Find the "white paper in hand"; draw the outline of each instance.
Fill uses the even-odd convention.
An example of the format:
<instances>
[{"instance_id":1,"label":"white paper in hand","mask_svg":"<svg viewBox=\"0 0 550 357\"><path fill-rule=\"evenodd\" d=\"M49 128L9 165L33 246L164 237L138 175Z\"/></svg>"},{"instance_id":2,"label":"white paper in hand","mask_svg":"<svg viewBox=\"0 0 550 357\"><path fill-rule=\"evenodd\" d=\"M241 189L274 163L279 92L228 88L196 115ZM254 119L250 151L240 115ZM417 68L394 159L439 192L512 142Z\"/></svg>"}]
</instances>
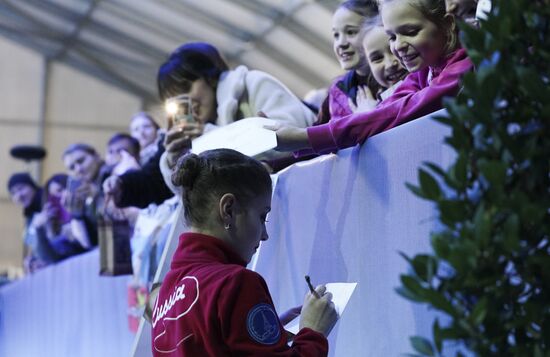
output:
<instances>
[{"instance_id":1,"label":"white paper in hand","mask_svg":"<svg viewBox=\"0 0 550 357\"><path fill-rule=\"evenodd\" d=\"M342 314L350 299L358 283L328 283L325 284L327 291L332 293L333 297L332 301L334 302L336 311L341 319ZM285 326L285 330L295 334L299 333L299 317L293 320Z\"/></svg>"},{"instance_id":2,"label":"white paper in hand","mask_svg":"<svg viewBox=\"0 0 550 357\"><path fill-rule=\"evenodd\" d=\"M478 20L486 20L487 18L488 13L490 13L492 6L492 1L490 0L480 0L477 5L476 10L475 18Z\"/></svg>"},{"instance_id":3,"label":"white paper in hand","mask_svg":"<svg viewBox=\"0 0 550 357\"><path fill-rule=\"evenodd\" d=\"M267 125L272 126L277 124L276 120L259 117L252 117L239 120L226 126L220 127L202 135L192 141L192 147L191 151L197 155L204 151L213 149L224 148L232 149L249 156L255 156L267 151L273 149L277 146L276 132L263 128Z\"/></svg>"}]
</instances>

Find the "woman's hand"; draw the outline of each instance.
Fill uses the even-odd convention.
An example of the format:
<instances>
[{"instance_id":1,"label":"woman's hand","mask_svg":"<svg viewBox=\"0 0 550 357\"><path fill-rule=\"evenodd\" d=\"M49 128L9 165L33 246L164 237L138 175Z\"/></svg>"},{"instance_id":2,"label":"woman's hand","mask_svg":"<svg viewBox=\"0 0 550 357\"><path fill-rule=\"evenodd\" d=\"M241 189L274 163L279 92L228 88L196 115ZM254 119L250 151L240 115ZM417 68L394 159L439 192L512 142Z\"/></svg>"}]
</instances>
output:
<instances>
[{"instance_id":1,"label":"woman's hand","mask_svg":"<svg viewBox=\"0 0 550 357\"><path fill-rule=\"evenodd\" d=\"M123 184L121 179L116 175L113 175L109 177L103 182L103 191L107 199L107 197L113 198L116 201L118 201L118 198L122 195L123 191Z\"/></svg>"},{"instance_id":2,"label":"woman's hand","mask_svg":"<svg viewBox=\"0 0 550 357\"><path fill-rule=\"evenodd\" d=\"M199 137L203 134L204 130L204 124L197 121L193 122L187 122L179 126L185 139L189 140L189 142Z\"/></svg>"},{"instance_id":3,"label":"woman's hand","mask_svg":"<svg viewBox=\"0 0 550 357\"><path fill-rule=\"evenodd\" d=\"M86 202L89 198L93 198L97 193L97 190L94 184L84 182L77 188L72 192L65 190L62 197L62 203L66 210L73 216L78 216L83 214L85 208Z\"/></svg>"},{"instance_id":4,"label":"woman's hand","mask_svg":"<svg viewBox=\"0 0 550 357\"><path fill-rule=\"evenodd\" d=\"M140 165L135 158L131 155L125 150L120 151L120 161L115 166L112 171L111 175L121 175L130 170L138 170L140 167Z\"/></svg>"},{"instance_id":5,"label":"woman's hand","mask_svg":"<svg viewBox=\"0 0 550 357\"><path fill-rule=\"evenodd\" d=\"M293 151L310 148L309 139L308 140L307 130L304 128L299 128L290 126L286 126L282 124L276 125L267 125L263 127L266 129L271 130L276 132L277 142L277 146L275 150L284 152Z\"/></svg>"},{"instance_id":6,"label":"woman's hand","mask_svg":"<svg viewBox=\"0 0 550 357\"><path fill-rule=\"evenodd\" d=\"M34 214L34 215L31 222L31 226L36 229L46 225L48 221L49 217L48 216L48 211L47 206L49 203L48 201L40 212Z\"/></svg>"},{"instance_id":7,"label":"woman's hand","mask_svg":"<svg viewBox=\"0 0 550 357\"><path fill-rule=\"evenodd\" d=\"M300 329L305 328L311 328L327 337L338 319L338 315L335 309L334 303L332 301L332 295L330 292L326 292L326 287L323 285L318 285L315 291L319 297L315 296L310 292L306 295L302 309L300 321Z\"/></svg>"},{"instance_id":8,"label":"woman's hand","mask_svg":"<svg viewBox=\"0 0 550 357\"><path fill-rule=\"evenodd\" d=\"M179 157L191 148L191 141L203 134L204 128L204 124L197 122L190 122L179 125L173 125L169 119L169 129L166 134L164 144L167 154L168 165L170 168L174 167Z\"/></svg>"},{"instance_id":9,"label":"woman's hand","mask_svg":"<svg viewBox=\"0 0 550 357\"><path fill-rule=\"evenodd\" d=\"M105 200L104 205L104 214L110 218L110 219L119 221L122 220L126 219L124 209L120 208L117 207L113 201L113 200L108 199L110 200Z\"/></svg>"},{"instance_id":10,"label":"woman's hand","mask_svg":"<svg viewBox=\"0 0 550 357\"><path fill-rule=\"evenodd\" d=\"M357 105L354 104L353 101L349 100L349 105L353 112L355 113L372 111L378 104L378 102L372 93L370 89L366 86L359 86L357 91L356 100Z\"/></svg>"}]
</instances>

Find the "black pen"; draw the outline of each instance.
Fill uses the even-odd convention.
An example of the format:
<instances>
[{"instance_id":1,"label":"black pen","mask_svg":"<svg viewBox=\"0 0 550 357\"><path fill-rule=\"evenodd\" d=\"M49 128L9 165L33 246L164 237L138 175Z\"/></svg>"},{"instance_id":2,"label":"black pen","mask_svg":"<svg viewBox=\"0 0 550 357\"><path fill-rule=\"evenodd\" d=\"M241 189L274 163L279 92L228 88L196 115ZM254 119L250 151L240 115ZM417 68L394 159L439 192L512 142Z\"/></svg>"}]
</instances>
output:
<instances>
[{"instance_id":1,"label":"black pen","mask_svg":"<svg viewBox=\"0 0 550 357\"><path fill-rule=\"evenodd\" d=\"M319 294L317 293L311 283L310 277L309 275L305 275L305 279L308 285L310 291L312 295L316 297L316 298L320 298Z\"/></svg>"}]
</instances>

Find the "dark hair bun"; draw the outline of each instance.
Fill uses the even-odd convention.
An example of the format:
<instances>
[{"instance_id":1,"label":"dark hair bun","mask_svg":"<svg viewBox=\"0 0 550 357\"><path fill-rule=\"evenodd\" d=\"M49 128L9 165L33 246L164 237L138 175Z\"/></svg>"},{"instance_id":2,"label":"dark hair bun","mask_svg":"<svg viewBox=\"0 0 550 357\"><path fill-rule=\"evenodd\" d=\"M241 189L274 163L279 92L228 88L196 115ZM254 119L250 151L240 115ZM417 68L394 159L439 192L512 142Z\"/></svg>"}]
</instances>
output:
<instances>
[{"instance_id":1,"label":"dark hair bun","mask_svg":"<svg viewBox=\"0 0 550 357\"><path fill-rule=\"evenodd\" d=\"M173 183L176 187L180 186L187 190L191 190L195 182L201 171L202 167L202 159L198 155L189 153L179 158L177 163L176 168L171 178Z\"/></svg>"}]
</instances>

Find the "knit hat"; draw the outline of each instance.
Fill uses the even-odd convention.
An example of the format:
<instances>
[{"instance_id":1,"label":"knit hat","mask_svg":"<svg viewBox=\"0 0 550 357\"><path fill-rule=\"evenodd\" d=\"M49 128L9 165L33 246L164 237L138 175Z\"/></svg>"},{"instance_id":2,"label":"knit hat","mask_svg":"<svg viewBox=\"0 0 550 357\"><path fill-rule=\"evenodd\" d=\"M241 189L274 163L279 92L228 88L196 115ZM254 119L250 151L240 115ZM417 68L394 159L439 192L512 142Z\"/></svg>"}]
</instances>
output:
<instances>
[{"instance_id":1,"label":"knit hat","mask_svg":"<svg viewBox=\"0 0 550 357\"><path fill-rule=\"evenodd\" d=\"M9 178L8 185L7 184L9 192L15 185L20 184L26 184L36 189L38 188L37 184L34 181L31 176L27 173L15 173Z\"/></svg>"}]
</instances>

